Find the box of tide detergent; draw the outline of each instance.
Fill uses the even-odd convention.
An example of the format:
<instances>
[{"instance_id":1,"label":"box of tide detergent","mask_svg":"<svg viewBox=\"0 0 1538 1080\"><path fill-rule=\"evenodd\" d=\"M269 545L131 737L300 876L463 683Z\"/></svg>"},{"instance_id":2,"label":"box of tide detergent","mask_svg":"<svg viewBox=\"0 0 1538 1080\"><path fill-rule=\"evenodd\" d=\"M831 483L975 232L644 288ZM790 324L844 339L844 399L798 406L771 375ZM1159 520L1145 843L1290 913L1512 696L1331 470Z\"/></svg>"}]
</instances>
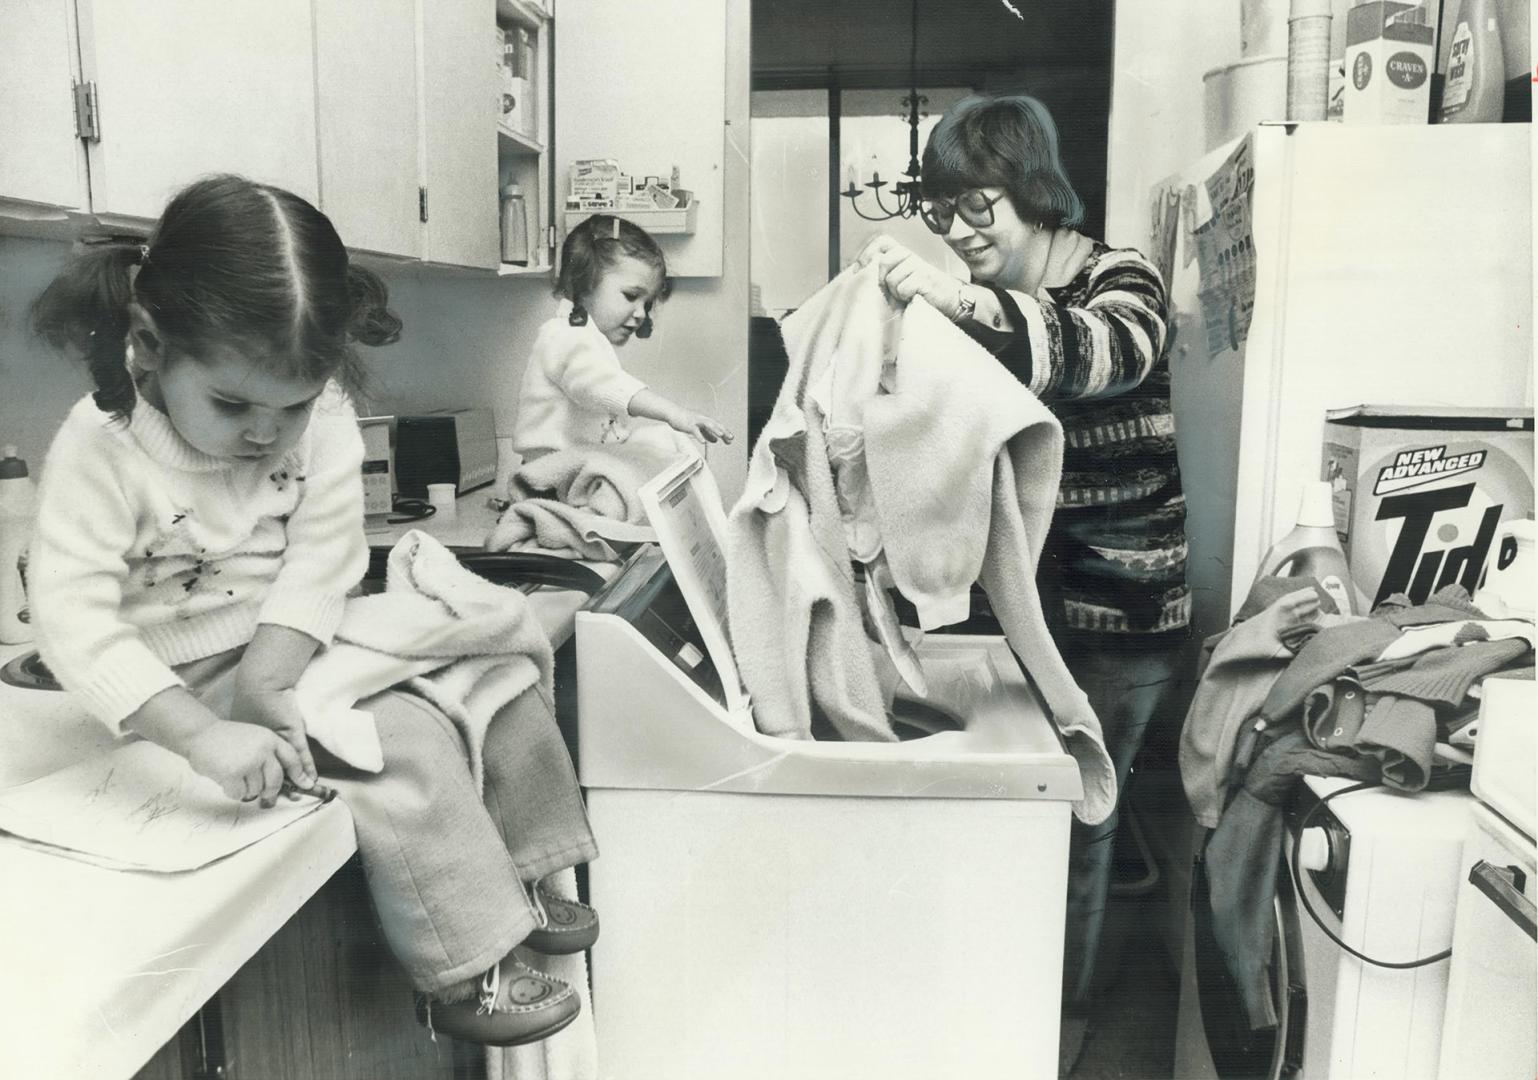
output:
<instances>
[{"instance_id":1,"label":"box of tide detergent","mask_svg":"<svg viewBox=\"0 0 1538 1080\"><path fill-rule=\"evenodd\" d=\"M1532 516L1534 507L1533 409L1361 406L1327 411L1323 446L1323 475L1332 485L1335 528L1345 550L1360 609L1364 614L1390 595L1403 592L1418 604L1444 586L1459 582L1472 594L1479 585L1500 522Z\"/></svg>"}]
</instances>

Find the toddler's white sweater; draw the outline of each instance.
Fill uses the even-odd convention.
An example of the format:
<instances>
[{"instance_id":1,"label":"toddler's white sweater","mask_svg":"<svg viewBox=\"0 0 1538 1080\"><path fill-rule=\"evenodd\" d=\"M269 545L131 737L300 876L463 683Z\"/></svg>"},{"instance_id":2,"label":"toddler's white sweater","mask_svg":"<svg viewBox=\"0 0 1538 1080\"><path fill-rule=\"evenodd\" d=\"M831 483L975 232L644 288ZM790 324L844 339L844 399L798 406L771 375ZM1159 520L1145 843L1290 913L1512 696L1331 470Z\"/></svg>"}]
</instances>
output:
<instances>
[{"instance_id":1,"label":"toddler's white sweater","mask_svg":"<svg viewBox=\"0 0 1538 1080\"><path fill-rule=\"evenodd\" d=\"M185 442L162 413L141 399L127 423L114 420L87 397L75 405L58 432L44 462L28 576L29 602L42 656L62 684L113 729L151 697L181 682L170 667L248 644L259 623L283 624L328 644L342 616L344 597L367 569L361 476L362 444L353 410L338 391L331 390L318 402L302 440L283 456L234 462L205 455Z\"/></svg>"}]
</instances>

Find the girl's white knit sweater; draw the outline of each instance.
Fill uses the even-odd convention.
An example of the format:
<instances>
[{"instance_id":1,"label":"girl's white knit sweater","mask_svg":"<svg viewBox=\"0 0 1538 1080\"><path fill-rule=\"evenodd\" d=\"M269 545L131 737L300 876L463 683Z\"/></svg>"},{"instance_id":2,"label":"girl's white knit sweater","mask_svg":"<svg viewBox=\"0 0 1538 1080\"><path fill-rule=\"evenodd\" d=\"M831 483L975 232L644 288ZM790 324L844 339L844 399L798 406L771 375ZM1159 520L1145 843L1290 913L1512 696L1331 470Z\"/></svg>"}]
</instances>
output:
<instances>
[{"instance_id":1,"label":"girl's white knit sweater","mask_svg":"<svg viewBox=\"0 0 1538 1080\"><path fill-rule=\"evenodd\" d=\"M41 655L64 687L77 695L91 712L114 729L150 697L181 682L171 667L247 644L260 623L283 624L328 644L340 620L346 593L359 581L367 565L361 477L362 444L351 405L334 389L323 395L299 444L282 456L236 462L207 456L185 442L162 413L141 399L128 422L113 420L88 397L76 403L57 434L44 463L28 576L29 601Z\"/></svg>"},{"instance_id":2,"label":"girl's white knit sweater","mask_svg":"<svg viewBox=\"0 0 1538 1080\"><path fill-rule=\"evenodd\" d=\"M626 440L632 424L650 422L632 420L628 414L629 401L647 384L623 369L615 348L590 320L582 326L570 325L571 301L561 300L555 317L541 325L522 380L515 427L514 448L526 461L557 450Z\"/></svg>"}]
</instances>

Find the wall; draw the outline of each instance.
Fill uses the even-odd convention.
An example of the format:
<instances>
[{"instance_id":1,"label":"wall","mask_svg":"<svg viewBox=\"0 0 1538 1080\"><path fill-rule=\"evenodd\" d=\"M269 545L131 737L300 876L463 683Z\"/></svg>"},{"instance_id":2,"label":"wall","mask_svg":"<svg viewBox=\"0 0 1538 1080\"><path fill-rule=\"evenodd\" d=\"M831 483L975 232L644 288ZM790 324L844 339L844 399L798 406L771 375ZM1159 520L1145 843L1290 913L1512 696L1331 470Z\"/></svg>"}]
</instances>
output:
<instances>
[{"instance_id":1,"label":"wall","mask_svg":"<svg viewBox=\"0 0 1538 1080\"><path fill-rule=\"evenodd\" d=\"M1105 240L1111 244L1143 247L1148 241L1148 194L1153 184L1200 158L1207 149L1203 123L1203 73L1240 58L1239 4L1231 0L1183 0L1177 5L1147 3L1142 0L1121 0L1116 7L1109 137Z\"/></svg>"},{"instance_id":2,"label":"wall","mask_svg":"<svg viewBox=\"0 0 1538 1080\"><path fill-rule=\"evenodd\" d=\"M828 158L827 91L821 90L753 92L752 279L763 312L779 319L827 282ZM853 182L862 191L857 204L865 214L877 213L871 192L863 187L876 171L888 183L899 181L908 165L909 129L900 113L901 90L845 91L842 96L840 131L841 190ZM861 219L845 200L840 200L840 265L850 263L870 237L884 232L955 276L965 276L965 266L917 217L874 222ZM971 91L928 88L919 92L929 100L919 126L920 152L943 112ZM883 188L883 200L889 208L897 205L890 188Z\"/></svg>"},{"instance_id":3,"label":"wall","mask_svg":"<svg viewBox=\"0 0 1538 1080\"><path fill-rule=\"evenodd\" d=\"M538 326L553 313L555 304L546 280L506 279L373 259L390 287L392 304L405 323L400 343L364 353L371 379L366 406L375 411L421 411L463 404L490 404L497 412L499 433L510 433L524 364ZM627 365L659 390L697 409L715 414L742 437L734 447L712 449L709 458L729 504L741 488L746 464L746 343L748 306L747 121L748 111L747 0L729 0L726 39L726 141L723 274L717 278L680 280L670 301L660 310L657 334L648 342L632 342L622 355ZM28 306L70 255L68 242L0 236L0 443L16 443L35 469L70 404L92 388L82 366L71 364L31 336L26 324ZM610 105L628 110L638 125L647 121L641 97L629 96ZM558 106L573 110L579 123L581 102L569 87L557 87ZM630 80L617 76L604 82L621 87L660 73L637 71ZM568 36L557 46L580 47ZM644 40L635 47L638 58L646 52Z\"/></svg>"}]
</instances>

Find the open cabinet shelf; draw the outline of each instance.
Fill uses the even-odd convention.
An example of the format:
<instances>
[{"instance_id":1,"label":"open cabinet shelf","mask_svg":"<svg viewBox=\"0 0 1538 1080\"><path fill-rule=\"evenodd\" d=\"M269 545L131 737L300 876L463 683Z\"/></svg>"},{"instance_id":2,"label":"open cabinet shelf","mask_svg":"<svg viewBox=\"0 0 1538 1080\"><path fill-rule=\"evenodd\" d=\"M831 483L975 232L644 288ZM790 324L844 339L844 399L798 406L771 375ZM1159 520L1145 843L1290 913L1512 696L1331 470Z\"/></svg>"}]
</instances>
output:
<instances>
[{"instance_id":1,"label":"open cabinet shelf","mask_svg":"<svg viewBox=\"0 0 1538 1080\"><path fill-rule=\"evenodd\" d=\"M511 115L500 117L496 127L497 161L496 190L491 196L499 203L506 185L517 184L525 199L528 267L502 260L496 269L500 277L534 277L548 273L552 259L551 239L554 209L552 161L552 29L551 0L495 0L495 18L498 34L519 39L512 47L526 49L521 65L524 78L512 84L511 91L527 95ZM504 94L510 89L504 79Z\"/></svg>"}]
</instances>

